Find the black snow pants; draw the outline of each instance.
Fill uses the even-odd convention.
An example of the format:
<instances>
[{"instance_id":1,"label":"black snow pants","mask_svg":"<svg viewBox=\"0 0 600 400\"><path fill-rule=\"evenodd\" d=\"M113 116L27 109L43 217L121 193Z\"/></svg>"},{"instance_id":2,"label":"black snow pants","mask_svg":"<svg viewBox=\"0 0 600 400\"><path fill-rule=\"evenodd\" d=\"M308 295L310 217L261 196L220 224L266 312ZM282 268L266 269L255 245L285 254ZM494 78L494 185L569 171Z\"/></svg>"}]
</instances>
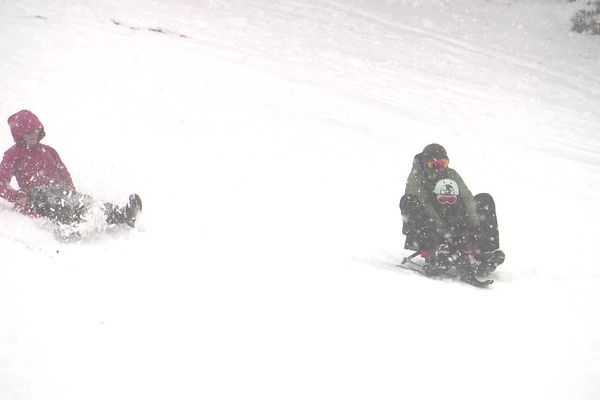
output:
<instances>
[{"instance_id":1,"label":"black snow pants","mask_svg":"<svg viewBox=\"0 0 600 400\"><path fill-rule=\"evenodd\" d=\"M479 225L475 231L469 231L466 224L466 211L461 203L449 208L444 220L446 224L446 231L439 232L431 220L425 215L423 206L416 196L409 194L403 196L400 202L400 207L403 219L403 232L406 236L405 248L416 251L432 249L445 242L466 235L473 240L481 252L493 251L499 248L499 235L495 204L491 194L482 193L475 196Z\"/></svg>"},{"instance_id":2,"label":"black snow pants","mask_svg":"<svg viewBox=\"0 0 600 400\"><path fill-rule=\"evenodd\" d=\"M77 192L73 189L68 188L61 184L57 183L52 183L47 185L37 187L30 189L27 193L29 206L31 210L52 220L67 225L71 225L80 222L92 200L89 196Z\"/></svg>"},{"instance_id":3,"label":"black snow pants","mask_svg":"<svg viewBox=\"0 0 600 400\"><path fill-rule=\"evenodd\" d=\"M63 225L73 225L82 222L86 214L94 202L92 197L80 193L61 184L55 183L50 184L30 189L27 194L30 209L35 212ZM102 203L101 209L105 216L107 224L126 223L125 209L110 203Z\"/></svg>"}]
</instances>

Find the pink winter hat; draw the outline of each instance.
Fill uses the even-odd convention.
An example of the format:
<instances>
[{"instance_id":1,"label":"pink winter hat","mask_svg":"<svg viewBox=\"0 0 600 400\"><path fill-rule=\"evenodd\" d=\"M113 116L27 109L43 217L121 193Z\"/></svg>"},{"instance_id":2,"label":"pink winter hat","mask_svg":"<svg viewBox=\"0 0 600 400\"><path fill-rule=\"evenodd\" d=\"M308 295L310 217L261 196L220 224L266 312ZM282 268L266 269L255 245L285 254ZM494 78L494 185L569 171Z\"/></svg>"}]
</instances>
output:
<instances>
[{"instance_id":1,"label":"pink winter hat","mask_svg":"<svg viewBox=\"0 0 600 400\"><path fill-rule=\"evenodd\" d=\"M39 129L43 130L43 126L35 114L30 111L26 110L22 110L9 117L8 121L14 140L16 141L23 135L34 130Z\"/></svg>"}]
</instances>

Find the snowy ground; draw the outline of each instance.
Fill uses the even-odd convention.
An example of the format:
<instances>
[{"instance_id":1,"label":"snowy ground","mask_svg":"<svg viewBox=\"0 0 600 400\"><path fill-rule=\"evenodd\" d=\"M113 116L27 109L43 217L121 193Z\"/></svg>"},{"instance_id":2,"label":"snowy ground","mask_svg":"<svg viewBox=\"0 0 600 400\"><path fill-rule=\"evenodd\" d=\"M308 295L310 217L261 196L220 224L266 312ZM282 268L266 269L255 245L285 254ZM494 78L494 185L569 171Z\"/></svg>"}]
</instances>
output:
<instances>
[{"instance_id":1,"label":"snowy ground","mask_svg":"<svg viewBox=\"0 0 600 400\"><path fill-rule=\"evenodd\" d=\"M30 220L12 211L10 204L0 200L0 398L8 400L223 399L598 399L600 395L600 273L597 259L600 187L600 38L571 33L569 18L578 5L557 0L349 1L185 0L61 1L0 1L0 117L5 118L24 107L36 112L46 127L45 143L57 148L80 190L106 200L121 202L134 190L144 198L144 214L137 228L93 235L79 244L58 244L40 220ZM490 290L479 290L456 282L428 280L390 266L405 256L398 205L414 155L430 142L440 142L473 192L491 192L496 200L506 263L493 276L496 282ZM8 125L3 125L0 148L12 146Z\"/></svg>"}]
</instances>

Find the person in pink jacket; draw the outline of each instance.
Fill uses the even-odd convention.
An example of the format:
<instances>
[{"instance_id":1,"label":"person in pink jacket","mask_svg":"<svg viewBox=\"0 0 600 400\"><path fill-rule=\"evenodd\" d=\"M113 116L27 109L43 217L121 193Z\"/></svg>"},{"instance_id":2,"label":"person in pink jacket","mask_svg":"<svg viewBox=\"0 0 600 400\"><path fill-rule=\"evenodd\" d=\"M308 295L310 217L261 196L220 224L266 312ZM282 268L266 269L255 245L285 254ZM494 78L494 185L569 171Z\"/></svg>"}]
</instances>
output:
<instances>
[{"instance_id":1,"label":"person in pink jacket","mask_svg":"<svg viewBox=\"0 0 600 400\"><path fill-rule=\"evenodd\" d=\"M13 204L18 211L31 216L44 216L60 224L71 225L81 222L92 202L90 197L76 191L70 174L55 149L39 142L45 137L44 126L31 111L22 110L9 117L8 121L15 144L5 152L0 167L0 196ZM124 223L134 227L137 215L143 207L139 195L132 194L124 208L108 203L103 204L107 223L112 224ZM18 191L11 186L13 176L18 186Z\"/></svg>"}]
</instances>

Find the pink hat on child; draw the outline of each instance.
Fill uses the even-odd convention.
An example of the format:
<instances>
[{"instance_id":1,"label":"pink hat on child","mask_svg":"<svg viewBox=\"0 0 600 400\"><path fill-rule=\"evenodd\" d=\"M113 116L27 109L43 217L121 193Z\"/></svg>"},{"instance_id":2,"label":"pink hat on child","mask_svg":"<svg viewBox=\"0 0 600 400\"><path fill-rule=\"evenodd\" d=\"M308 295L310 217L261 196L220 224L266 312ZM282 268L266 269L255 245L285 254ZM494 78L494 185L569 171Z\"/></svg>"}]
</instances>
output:
<instances>
[{"instance_id":1,"label":"pink hat on child","mask_svg":"<svg viewBox=\"0 0 600 400\"><path fill-rule=\"evenodd\" d=\"M43 130L43 126L35 114L30 111L26 110L22 110L9 117L8 121L15 143L22 136L27 133L35 130L39 129Z\"/></svg>"}]
</instances>

